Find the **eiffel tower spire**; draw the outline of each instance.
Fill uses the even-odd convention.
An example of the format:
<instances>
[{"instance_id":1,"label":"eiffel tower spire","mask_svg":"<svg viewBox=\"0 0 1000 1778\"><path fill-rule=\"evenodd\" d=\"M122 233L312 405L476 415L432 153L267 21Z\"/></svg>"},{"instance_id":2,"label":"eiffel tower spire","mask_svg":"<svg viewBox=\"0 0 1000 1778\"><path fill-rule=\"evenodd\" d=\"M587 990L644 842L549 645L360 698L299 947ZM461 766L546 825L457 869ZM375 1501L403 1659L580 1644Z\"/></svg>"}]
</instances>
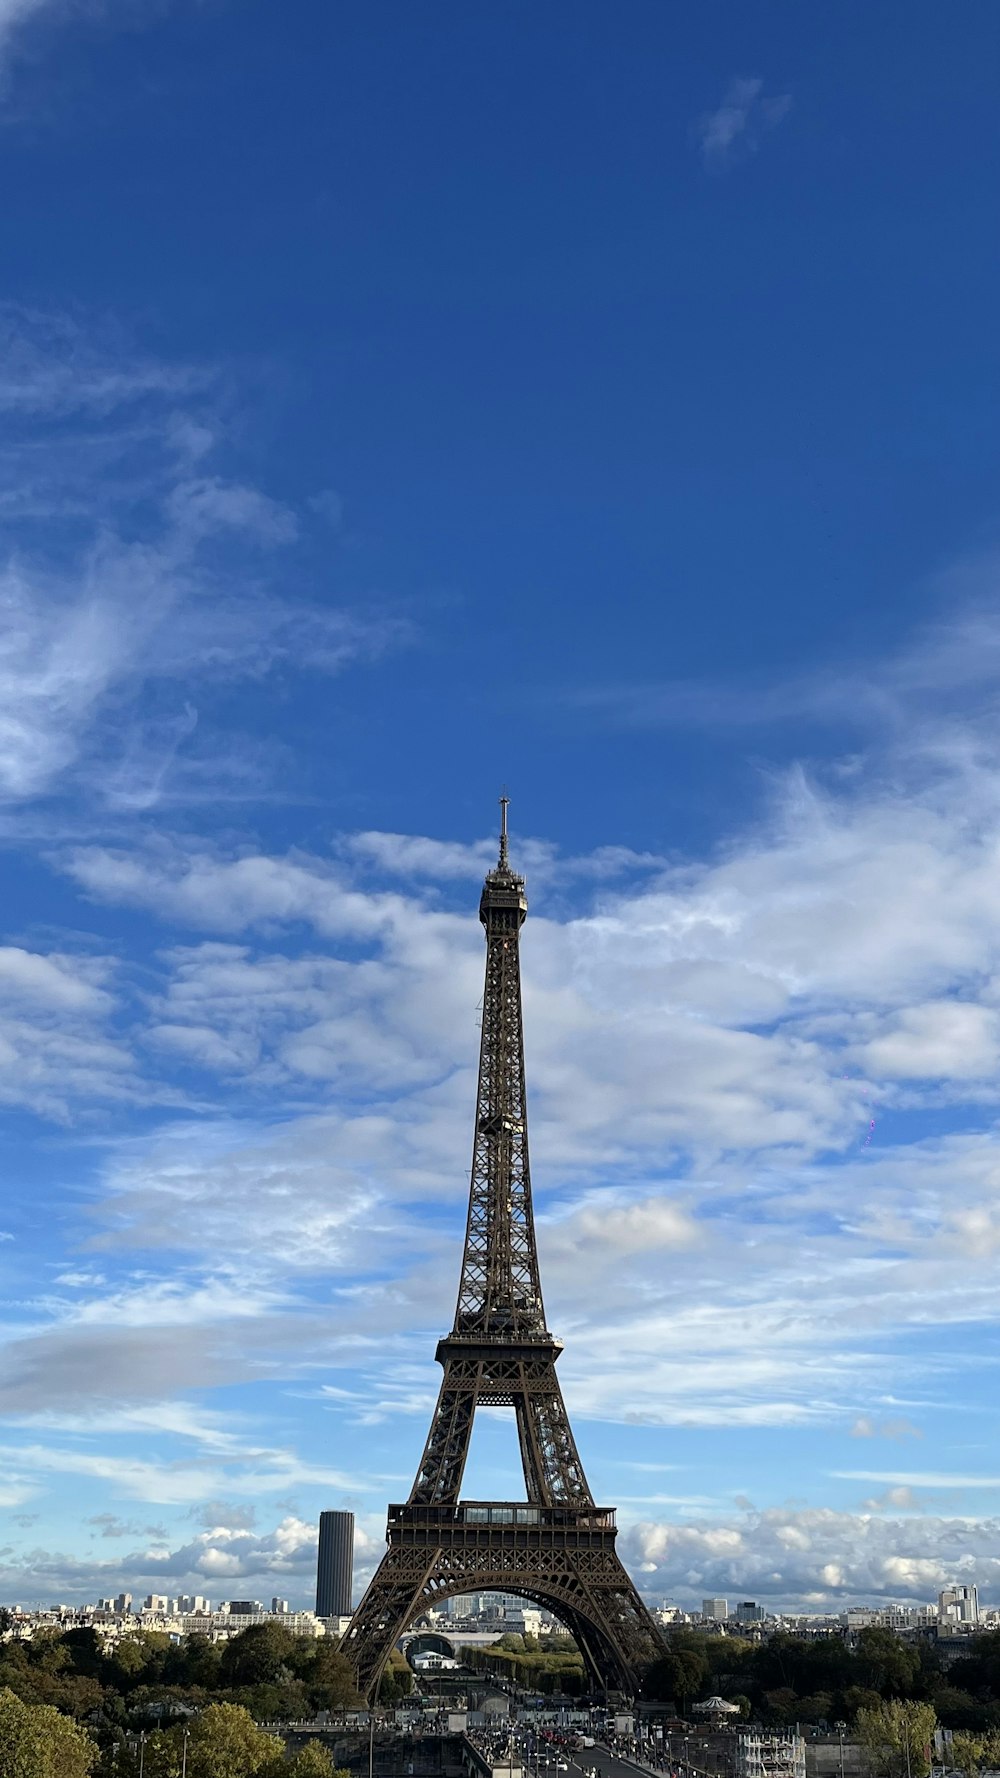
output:
<instances>
[{"instance_id":1,"label":"eiffel tower spire","mask_svg":"<svg viewBox=\"0 0 1000 1778\"><path fill-rule=\"evenodd\" d=\"M658 1631L614 1551L614 1512L594 1505L554 1369L562 1347L546 1327L531 1200L519 946L527 909L524 879L509 867L506 795L502 796L499 864L486 875L479 910L486 937L486 968L468 1219L453 1331L438 1343L436 1357L445 1372L424 1451L407 1504L389 1508L388 1550L344 1638L343 1650L355 1660L362 1689L371 1691L394 1643L413 1617L452 1594L485 1588L512 1592L549 1606L573 1632L596 1684L636 1692L643 1668L662 1650ZM501 1405L515 1410L527 1503L462 1502L459 1494L477 1407Z\"/></svg>"},{"instance_id":2,"label":"eiffel tower spire","mask_svg":"<svg viewBox=\"0 0 1000 1778\"><path fill-rule=\"evenodd\" d=\"M410 1499L412 1503L457 1502L476 1406L511 1405L515 1408L527 1499L547 1506L562 1501L592 1501L553 1368L562 1346L546 1329L531 1199L518 935L528 912L523 878L510 869L507 852L507 797L503 797L499 864L486 877L479 906L487 947L482 1027L468 1218L453 1333L436 1348L444 1373L437 1409Z\"/></svg>"}]
</instances>

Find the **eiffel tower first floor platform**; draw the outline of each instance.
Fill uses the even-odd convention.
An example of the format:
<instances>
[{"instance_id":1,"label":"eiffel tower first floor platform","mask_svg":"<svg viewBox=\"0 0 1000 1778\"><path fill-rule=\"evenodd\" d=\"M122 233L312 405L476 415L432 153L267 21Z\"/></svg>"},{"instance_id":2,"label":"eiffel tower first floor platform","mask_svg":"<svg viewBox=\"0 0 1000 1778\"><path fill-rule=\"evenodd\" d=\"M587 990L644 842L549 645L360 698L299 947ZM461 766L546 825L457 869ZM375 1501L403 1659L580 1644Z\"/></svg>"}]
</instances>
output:
<instances>
[{"instance_id":1,"label":"eiffel tower first floor platform","mask_svg":"<svg viewBox=\"0 0 1000 1778\"><path fill-rule=\"evenodd\" d=\"M341 1650L355 1665L359 1690L370 1698L395 1642L416 1618L455 1595L486 1590L515 1594L551 1611L575 1637L594 1689L634 1696L640 1693L644 1671L665 1650L658 1629L615 1552L615 1511L586 1504L549 1506L526 1503L463 1502L447 1505L390 1505L387 1533L388 1548L343 1638Z\"/></svg>"}]
</instances>

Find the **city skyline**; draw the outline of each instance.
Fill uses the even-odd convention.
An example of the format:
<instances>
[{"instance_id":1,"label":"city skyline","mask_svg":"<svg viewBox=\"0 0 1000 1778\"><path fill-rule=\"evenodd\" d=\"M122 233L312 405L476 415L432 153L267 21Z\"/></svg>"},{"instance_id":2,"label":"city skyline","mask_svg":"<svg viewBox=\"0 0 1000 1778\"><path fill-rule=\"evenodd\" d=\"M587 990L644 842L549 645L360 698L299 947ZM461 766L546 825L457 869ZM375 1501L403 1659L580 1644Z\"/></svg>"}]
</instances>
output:
<instances>
[{"instance_id":1,"label":"city skyline","mask_svg":"<svg viewBox=\"0 0 1000 1778\"><path fill-rule=\"evenodd\" d=\"M0 375L0 805L6 879L0 949L0 1093L5 1111L0 1261L0 1601L84 1601L121 1592L311 1601L320 1511L354 1512L356 1589L382 1553L386 1503L406 1491L438 1387L433 1345L453 1320L468 1184L483 957L476 898L495 851L495 796L511 789L511 856L532 901L522 954L535 1212L548 1322L566 1346L559 1376L596 1498L618 1508L620 1554L648 1599L746 1598L819 1612L977 1584L984 1609L1000 1604L995 1385L1000 971L995 243L981 225L994 199L990 10L848 6L822 21L778 0L676 17L643 0L613 24L599 7L302 6L291 23L262 0L73 7L0 4L0 139L8 197ZM477 1425L465 1495L503 1499L518 1469L514 1429L496 1414Z\"/></svg>"}]
</instances>

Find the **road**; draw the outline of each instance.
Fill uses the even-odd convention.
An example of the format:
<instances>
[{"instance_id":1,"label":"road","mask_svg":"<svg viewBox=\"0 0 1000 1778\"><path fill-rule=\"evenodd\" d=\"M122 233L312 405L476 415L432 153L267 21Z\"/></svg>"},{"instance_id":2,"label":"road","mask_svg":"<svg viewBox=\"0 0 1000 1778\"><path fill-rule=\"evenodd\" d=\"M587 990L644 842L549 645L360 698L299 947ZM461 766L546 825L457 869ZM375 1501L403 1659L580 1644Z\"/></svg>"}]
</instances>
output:
<instances>
[{"instance_id":1,"label":"road","mask_svg":"<svg viewBox=\"0 0 1000 1778\"><path fill-rule=\"evenodd\" d=\"M568 1778L638 1778L638 1772L650 1772L652 1778L653 1768L642 1766L613 1752L601 1743L592 1748L578 1749L565 1752L559 1756L567 1761ZM553 1766L542 1767L542 1772L553 1778L567 1778Z\"/></svg>"}]
</instances>

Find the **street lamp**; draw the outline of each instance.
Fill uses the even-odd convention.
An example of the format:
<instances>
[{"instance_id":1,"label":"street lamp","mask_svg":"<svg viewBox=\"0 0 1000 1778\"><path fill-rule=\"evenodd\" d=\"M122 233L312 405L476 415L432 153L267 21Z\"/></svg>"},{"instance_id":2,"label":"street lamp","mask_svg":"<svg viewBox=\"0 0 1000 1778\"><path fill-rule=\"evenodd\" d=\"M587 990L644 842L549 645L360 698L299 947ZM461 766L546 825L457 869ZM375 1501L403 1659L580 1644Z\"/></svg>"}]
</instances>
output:
<instances>
[{"instance_id":1,"label":"street lamp","mask_svg":"<svg viewBox=\"0 0 1000 1778\"><path fill-rule=\"evenodd\" d=\"M140 1771L139 1778L143 1778L144 1768L144 1757L146 1737L146 1733L143 1729L140 1734Z\"/></svg>"},{"instance_id":2,"label":"street lamp","mask_svg":"<svg viewBox=\"0 0 1000 1778\"><path fill-rule=\"evenodd\" d=\"M844 1743L844 1737L847 1724L842 1720L838 1720L834 1725L839 1737L839 1768L840 1778L845 1778Z\"/></svg>"},{"instance_id":3,"label":"street lamp","mask_svg":"<svg viewBox=\"0 0 1000 1778\"><path fill-rule=\"evenodd\" d=\"M182 1771L181 1778L186 1778L186 1764L188 1744L190 1737L190 1729L185 1727L182 1732Z\"/></svg>"}]
</instances>

